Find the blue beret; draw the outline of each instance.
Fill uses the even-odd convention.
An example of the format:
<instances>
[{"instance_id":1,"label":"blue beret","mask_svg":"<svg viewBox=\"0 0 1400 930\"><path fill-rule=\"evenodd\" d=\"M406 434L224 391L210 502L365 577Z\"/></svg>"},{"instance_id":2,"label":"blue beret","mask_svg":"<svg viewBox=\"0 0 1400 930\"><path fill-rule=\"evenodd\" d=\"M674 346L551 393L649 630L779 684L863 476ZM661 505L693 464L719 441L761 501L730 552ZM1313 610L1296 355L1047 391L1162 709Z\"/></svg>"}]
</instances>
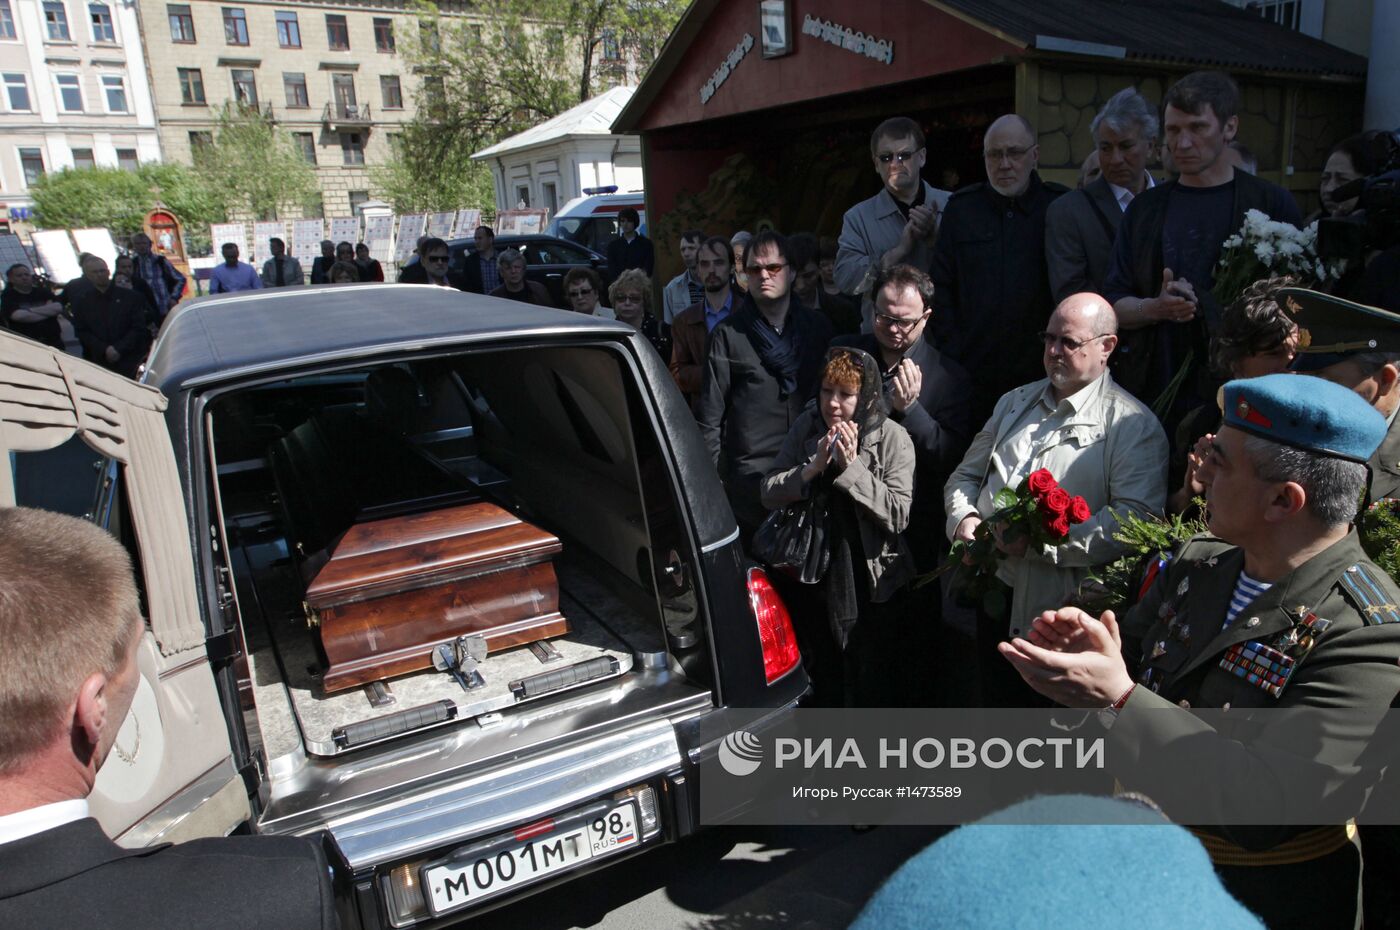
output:
<instances>
[{"instance_id":1,"label":"blue beret","mask_svg":"<svg viewBox=\"0 0 1400 930\"><path fill-rule=\"evenodd\" d=\"M1400 316L1380 308L1357 303L1311 290L1285 287L1278 292L1286 313L1298 327L1298 344L1291 368L1299 372L1313 372L1340 362L1359 354L1377 352L1400 353Z\"/></svg>"},{"instance_id":2,"label":"blue beret","mask_svg":"<svg viewBox=\"0 0 1400 930\"><path fill-rule=\"evenodd\" d=\"M1262 930L1264 924L1225 891L1202 844L1186 830L1136 803L1106 798L1065 795L1032 799L947 834L906 862L872 898L849 930L924 930L928 928L1011 928L1071 925L1077 930L1115 930L1129 924L1147 930L1200 926L1230 930Z\"/></svg>"},{"instance_id":3,"label":"blue beret","mask_svg":"<svg viewBox=\"0 0 1400 930\"><path fill-rule=\"evenodd\" d=\"M1385 418L1351 390L1321 378L1287 374L1273 374L1256 378L1230 381L1223 388L1223 412L1225 425L1285 445L1320 454L1363 463L1367 463L1387 434Z\"/></svg>"}]
</instances>

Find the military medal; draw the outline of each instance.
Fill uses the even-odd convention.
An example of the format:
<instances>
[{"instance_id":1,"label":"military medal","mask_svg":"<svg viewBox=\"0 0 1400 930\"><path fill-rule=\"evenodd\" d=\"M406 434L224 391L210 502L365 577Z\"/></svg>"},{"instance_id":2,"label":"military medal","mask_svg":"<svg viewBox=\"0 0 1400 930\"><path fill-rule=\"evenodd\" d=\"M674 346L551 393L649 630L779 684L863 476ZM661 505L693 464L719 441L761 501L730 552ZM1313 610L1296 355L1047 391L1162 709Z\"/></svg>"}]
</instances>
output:
<instances>
[{"instance_id":1,"label":"military medal","mask_svg":"<svg viewBox=\"0 0 1400 930\"><path fill-rule=\"evenodd\" d=\"M1154 645L1151 651L1150 659L1154 659L1158 658L1166 653L1167 649L1165 640L1159 640Z\"/></svg>"},{"instance_id":2,"label":"military medal","mask_svg":"<svg viewBox=\"0 0 1400 930\"><path fill-rule=\"evenodd\" d=\"M1280 696L1296 667L1297 659L1258 641L1251 641L1230 646L1218 666L1276 698Z\"/></svg>"}]
</instances>

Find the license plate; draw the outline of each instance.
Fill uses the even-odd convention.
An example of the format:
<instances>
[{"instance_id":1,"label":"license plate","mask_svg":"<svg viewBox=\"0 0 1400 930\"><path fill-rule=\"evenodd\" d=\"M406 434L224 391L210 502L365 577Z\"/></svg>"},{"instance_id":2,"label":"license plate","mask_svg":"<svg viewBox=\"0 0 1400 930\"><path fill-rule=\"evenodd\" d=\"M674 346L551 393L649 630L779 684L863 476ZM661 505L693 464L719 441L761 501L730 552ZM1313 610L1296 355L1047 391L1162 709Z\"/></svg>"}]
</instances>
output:
<instances>
[{"instance_id":1,"label":"license plate","mask_svg":"<svg viewBox=\"0 0 1400 930\"><path fill-rule=\"evenodd\" d=\"M570 870L587 861L616 853L640 844L636 803L628 800L609 807L601 806L595 811L562 820L552 831L527 840L502 843L499 839L454 853L450 860L424 869L423 880L427 887L429 907L434 917L479 902L550 875Z\"/></svg>"}]
</instances>

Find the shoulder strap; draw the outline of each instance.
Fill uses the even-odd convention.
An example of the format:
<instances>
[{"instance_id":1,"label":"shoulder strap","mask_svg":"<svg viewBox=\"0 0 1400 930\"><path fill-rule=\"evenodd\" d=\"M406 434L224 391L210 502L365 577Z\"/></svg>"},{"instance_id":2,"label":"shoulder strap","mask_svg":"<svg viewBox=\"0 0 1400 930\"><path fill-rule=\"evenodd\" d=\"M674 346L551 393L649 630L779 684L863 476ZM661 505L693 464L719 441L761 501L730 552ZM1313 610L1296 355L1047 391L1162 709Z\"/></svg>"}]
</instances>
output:
<instances>
[{"instance_id":1,"label":"shoulder strap","mask_svg":"<svg viewBox=\"0 0 1400 930\"><path fill-rule=\"evenodd\" d=\"M1376 576L1375 569L1366 562L1356 562L1343 571L1341 580L1343 591L1361 611L1368 625L1400 622L1400 606L1390 599L1386 584Z\"/></svg>"}]
</instances>

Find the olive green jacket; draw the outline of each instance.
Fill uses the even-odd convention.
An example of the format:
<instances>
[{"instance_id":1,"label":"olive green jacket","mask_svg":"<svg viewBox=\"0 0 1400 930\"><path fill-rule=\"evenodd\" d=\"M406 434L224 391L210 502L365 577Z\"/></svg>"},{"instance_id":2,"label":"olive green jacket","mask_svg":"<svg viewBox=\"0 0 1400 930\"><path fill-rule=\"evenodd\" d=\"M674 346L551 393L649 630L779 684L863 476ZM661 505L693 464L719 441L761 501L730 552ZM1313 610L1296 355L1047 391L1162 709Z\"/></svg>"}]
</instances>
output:
<instances>
[{"instance_id":1,"label":"olive green jacket","mask_svg":"<svg viewBox=\"0 0 1400 930\"><path fill-rule=\"evenodd\" d=\"M1190 822L1229 824L1241 809L1264 806L1286 823L1317 823L1318 804L1329 804L1339 824L1358 810L1385 759L1367 748L1400 686L1400 588L1365 556L1354 531L1274 584L1239 613L1228 629L1221 630L1244 558L1244 551L1206 535L1187 542L1121 624L1124 655L1139 684L1109 731L1109 752L1126 770L1114 772L1124 786L1158 799L1170 817L1173 795L1192 790ZM1294 666L1276 694L1222 666L1232 646L1259 643L1293 657ZM1246 848L1263 850L1298 830L1291 827L1223 828L1220 832ZM1304 722L1251 712L1263 708L1316 708ZM1164 758L1178 762L1190 756L1191 778L1183 787L1180 767L1162 766ZM1223 708L1227 712L1205 721L1185 708Z\"/></svg>"},{"instance_id":2,"label":"olive green jacket","mask_svg":"<svg viewBox=\"0 0 1400 930\"><path fill-rule=\"evenodd\" d=\"M1400 415L1389 424L1386 436L1368 464L1371 471L1369 500L1374 501L1384 499L1400 498Z\"/></svg>"}]
</instances>

